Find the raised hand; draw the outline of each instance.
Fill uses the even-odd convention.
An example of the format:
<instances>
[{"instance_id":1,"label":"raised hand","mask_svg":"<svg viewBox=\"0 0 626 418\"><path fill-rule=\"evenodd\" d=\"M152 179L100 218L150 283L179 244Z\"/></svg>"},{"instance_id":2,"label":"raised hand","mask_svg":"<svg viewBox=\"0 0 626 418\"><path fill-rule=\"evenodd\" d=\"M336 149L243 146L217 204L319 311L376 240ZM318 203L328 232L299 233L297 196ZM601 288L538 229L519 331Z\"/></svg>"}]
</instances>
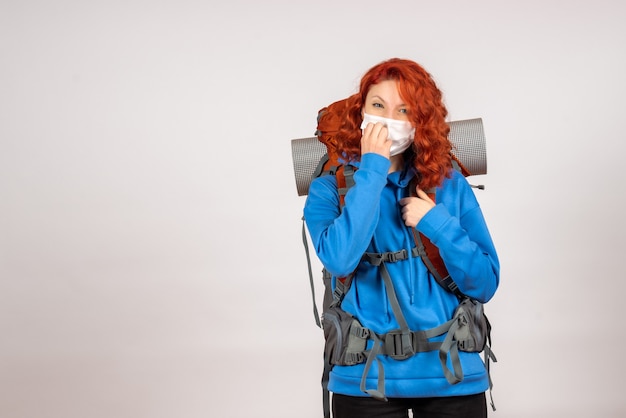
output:
<instances>
[{"instance_id":1,"label":"raised hand","mask_svg":"<svg viewBox=\"0 0 626 418\"><path fill-rule=\"evenodd\" d=\"M402 207L402 217L406 226L415 227L427 212L435 206L435 202L422 190L418 187L416 187L417 196L407 197L400 200L400 204Z\"/></svg>"},{"instance_id":2,"label":"raised hand","mask_svg":"<svg viewBox=\"0 0 626 418\"><path fill-rule=\"evenodd\" d=\"M376 123L377 124L368 123L366 127L364 128L361 140L361 155L368 153L374 153L379 154L387 158L390 158L390 149L392 141L388 139L388 131L386 126L380 122Z\"/></svg>"}]
</instances>

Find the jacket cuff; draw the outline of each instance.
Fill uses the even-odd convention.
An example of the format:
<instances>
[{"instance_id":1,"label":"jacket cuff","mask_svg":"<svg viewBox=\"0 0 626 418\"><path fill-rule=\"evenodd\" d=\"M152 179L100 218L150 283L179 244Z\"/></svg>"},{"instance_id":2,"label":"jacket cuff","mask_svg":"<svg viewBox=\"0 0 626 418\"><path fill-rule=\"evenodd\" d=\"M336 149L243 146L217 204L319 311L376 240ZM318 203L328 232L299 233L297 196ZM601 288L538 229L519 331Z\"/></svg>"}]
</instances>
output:
<instances>
[{"instance_id":1,"label":"jacket cuff","mask_svg":"<svg viewBox=\"0 0 626 418\"><path fill-rule=\"evenodd\" d=\"M391 164L390 160L383 156L379 154L373 153L367 153L362 155L359 169L364 169L381 174L387 177L388 172Z\"/></svg>"},{"instance_id":2,"label":"jacket cuff","mask_svg":"<svg viewBox=\"0 0 626 418\"><path fill-rule=\"evenodd\" d=\"M416 226L416 229L427 237L435 244L436 244L438 232L444 226L451 216L446 207L442 204L438 204L427 212Z\"/></svg>"}]
</instances>

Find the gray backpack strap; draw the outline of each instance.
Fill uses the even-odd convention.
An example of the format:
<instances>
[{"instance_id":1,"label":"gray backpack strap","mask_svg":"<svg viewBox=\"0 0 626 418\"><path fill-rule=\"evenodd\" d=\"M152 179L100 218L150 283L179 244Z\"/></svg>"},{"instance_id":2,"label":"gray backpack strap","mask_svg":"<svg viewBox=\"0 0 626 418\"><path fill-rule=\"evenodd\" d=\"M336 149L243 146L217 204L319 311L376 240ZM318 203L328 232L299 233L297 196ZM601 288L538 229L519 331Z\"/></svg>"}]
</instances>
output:
<instances>
[{"instance_id":1,"label":"gray backpack strap","mask_svg":"<svg viewBox=\"0 0 626 418\"><path fill-rule=\"evenodd\" d=\"M324 359L324 364L321 382L322 388L323 414L325 418L330 418L330 394L328 388L329 378L330 372L333 366L327 358Z\"/></svg>"},{"instance_id":2,"label":"gray backpack strap","mask_svg":"<svg viewBox=\"0 0 626 418\"><path fill-rule=\"evenodd\" d=\"M385 378L383 365L378 356L381 352L382 342L376 334L372 332L370 336L374 341L373 347L369 352L367 356L367 360L365 365L360 384L360 390L365 393L366 393L375 399L383 401L387 401L384 391L384 382ZM378 368L378 372L377 389L366 389L366 379L374 359L376 359Z\"/></svg>"},{"instance_id":3,"label":"gray backpack strap","mask_svg":"<svg viewBox=\"0 0 626 418\"><path fill-rule=\"evenodd\" d=\"M450 384L455 384L460 382L463 380L464 376L462 369L458 352L458 346L457 342L454 338L454 335L459 326L459 318L454 318L446 336L440 348L439 353L440 360L443 371L446 378ZM449 369L447 365L448 354L449 354L453 369L453 374Z\"/></svg>"},{"instance_id":4,"label":"gray backpack strap","mask_svg":"<svg viewBox=\"0 0 626 418\"><path fill-rule=\"evenodd\" d=\"M407 358L415 354L415 350L413 346L413 340L411 331L401 310L394 287L387 268L385 262L380 263L381 275L385 285L387 296L391 304L392 310L400 327L401 332L402 356Z\"/></svg>"},{"instance_id":5,"label":"gray backpack strap","mask_svg":"<svg viewBox=\"0 0 626 418\"><path fill-rule=\"evenodd\" d=\"M489 388L490 404L494 412L496 409L492 394L493 384L490 373L490 361L497 362L497 359L494 354L490 347L491 342L489 340L489 344L486 345L483 353L484 355L484 361L489 379Z\"/></svg>"},{"instance_id":6,"label":"gray backpack strap","mask_svg":"<svg viewBox=\"0 0 626 418\"><path fill-rule=\"evenodd\" d=\"M302 218L302 238L306 254L308 271L312 298L313 308L313 312L315 320L317 326L321 328L321 323L319 314L315 298L315 289L313 277L311 264L310 255L306 233L305 222L304 216Z\"/></svg>"},{"instance_id":7,"label":"gray backpack strap","mask_svg":"<svg viewBox=\"0 0 626 418\"><path fill-rule=\"evenodd\" d=\"M343 300L351 285L354 276L354 272L342 278L337 278L335 281L335 287L332 294L332 301L330 306L335 306L341 303Z\"/></svg>"},{"instance_id":8,"label":"gray backpack strap","mask_svg":"<svg viewBox=\"0 0 626 418\"><path fill-rule=\"evenodd\" d=\"M342 167L344 167L344 175L345 181L346 183L345 188L339 188L338 191L339 195L343 195L347 194L348 190L355 185L355 182L353 178L354 174L356 170L355 170L354 166L353 166L349 164L346 164Z\"/></svg>"},{"instance_id":9,"label":"gray backpack strap","mask_svg":"<svg viewBox=\"0 0 626 418\"><path fill-rule=\"evenodd\" d=\"M366 253L363 258L373 265L379 267L384 283L388 299L390 301L393 313L400 327L400 352L397 358L407 358L415 354L413 343L413 335L402 312L392 281L385 263L385 260L393 262L406 258L408 252L405 249L398 252L376 253ZM372 332L371 336L374 341L374 345L368 354L366 363L362 377L360 389L374 398L381 400L387 400L384 389L384 369L382 363L378 357L381 352L383 343L376 334ZM378 376L377 389L367 389L365 383L374 358L377 360L378 368Z\"/></svg>"}]
</instances>

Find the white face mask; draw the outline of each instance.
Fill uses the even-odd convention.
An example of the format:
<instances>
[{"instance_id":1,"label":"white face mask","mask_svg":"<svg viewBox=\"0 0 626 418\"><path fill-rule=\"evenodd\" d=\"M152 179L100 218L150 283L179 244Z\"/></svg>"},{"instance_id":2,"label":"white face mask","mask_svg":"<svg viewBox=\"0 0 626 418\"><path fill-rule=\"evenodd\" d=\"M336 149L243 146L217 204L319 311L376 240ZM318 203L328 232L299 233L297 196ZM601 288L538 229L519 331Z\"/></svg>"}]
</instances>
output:
<instances>
[{"instance_id":1,"label":"white face mask","mask_svg":"<svg viewBox=\"0 0 626 418\"><path fill-rule=\"evenodd\" d=\"M361 129L364 129L368 123L374 123L381 122L388 128L388 137L392 142L390 151L390 155L393 156L401 153L408 149L413 142L415 132L415 128L407 121L396 120L368 114L364 113L363 121L361 125Z\"/></svg>"}]
</instances>

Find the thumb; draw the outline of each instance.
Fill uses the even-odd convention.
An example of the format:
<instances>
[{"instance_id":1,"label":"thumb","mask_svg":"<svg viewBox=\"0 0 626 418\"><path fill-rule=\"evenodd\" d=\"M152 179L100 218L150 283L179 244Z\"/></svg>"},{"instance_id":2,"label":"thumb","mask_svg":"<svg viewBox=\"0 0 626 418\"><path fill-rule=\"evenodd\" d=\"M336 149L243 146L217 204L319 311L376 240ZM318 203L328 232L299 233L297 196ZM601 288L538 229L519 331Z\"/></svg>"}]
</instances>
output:
<instances>
[{"instance_id":1,"label":"thumb","mask_svg":"<svg viewBox=\"0 0 626 418\"><path fill-rule=\"evenodd\" d=\"M416 189L417 197L422 198L420 199L426 200L432 202L432 200L428 195L426 192L419 188L419 185Z\"/></svg>"}]
</instances>

